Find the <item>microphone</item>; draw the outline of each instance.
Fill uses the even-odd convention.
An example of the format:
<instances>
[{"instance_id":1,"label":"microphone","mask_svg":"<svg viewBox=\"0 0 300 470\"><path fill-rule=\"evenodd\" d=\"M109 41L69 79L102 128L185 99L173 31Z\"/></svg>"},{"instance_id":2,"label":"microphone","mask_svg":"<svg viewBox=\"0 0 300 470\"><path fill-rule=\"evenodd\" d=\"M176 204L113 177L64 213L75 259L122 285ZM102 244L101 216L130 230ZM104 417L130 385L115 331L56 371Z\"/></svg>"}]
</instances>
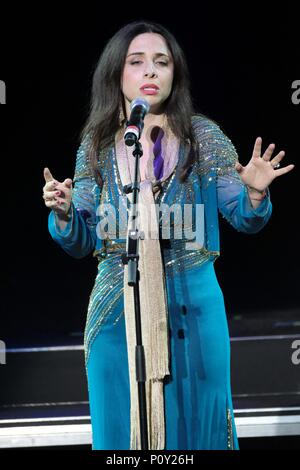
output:
<instances>
[{"instance_id":1,"label":"microphone","mask_svg":"<svg viewBox=\"0 0 300 470\"><path fill-rule=\"evenodd\" d=\"M132 101L130 106L131 112L129 121L127 121L126 125L126 129L124 135L125 144L128 146L134 145L140 138L144 125L144 119L145 115L149 112L150 107L149 102L142 98L137 98Z\"/></svg>"}]
</instances>

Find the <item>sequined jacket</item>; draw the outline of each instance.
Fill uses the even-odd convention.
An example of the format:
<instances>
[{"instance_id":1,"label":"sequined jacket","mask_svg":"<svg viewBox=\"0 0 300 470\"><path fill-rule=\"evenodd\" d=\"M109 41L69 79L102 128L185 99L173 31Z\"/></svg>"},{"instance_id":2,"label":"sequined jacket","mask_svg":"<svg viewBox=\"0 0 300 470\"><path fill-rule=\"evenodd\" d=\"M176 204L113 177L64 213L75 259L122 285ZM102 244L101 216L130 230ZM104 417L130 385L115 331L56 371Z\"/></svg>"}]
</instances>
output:
<instances>
[{"instance_id":1,"label":"sequined jacket","mask_svg":"<svg viewBox=\"0 0 300 470\"><path fill-rule=\"evenodd\" d=\"M195 208L198 204L203 206L204 239L201 248L186 249L186 239L171 238L161 240L161 249L166 276L175 276L183 270L193 269L210 260L214 262L220 254L219 225L219 212L236 230L247 233L256 233L261 230L270 218L272 211L269 189L266 197L256 209L252 207L247 190L234 167L238 157L236 150L230 139L225 135L217 124L205 117L197 115L191 118L198 143L200 155L199 160L193 166L185 182L180 184L178 177L180 166L185 156L186 149L184 145L180 144L178 164L174 172L164 183L155 202L159 205L164 203L170 207L174 204L191 204L193 208L193 232L195 232ZM118 216L116 219L116 237L109 236L103 237L103 231L99 230L102 215L98 208L108 204L116 208L117 216L123 211L119 205L120 197L126 203L117 164L114 146L107 151L100 154L100 167L104 183L101 189L92 175L87 159L88 139L84 139L77 152L71 210L71 219L62 232L58 227L55 213L50 210L48 224L51 236L62 248L66 253L76 258L82 258L91 253L98 259L98 271L90 297L84 336L85 363L86 367L93 341L106 318L112 315L114 324L119 320L124 312L123 297L123 281L124 267L121 258L126 246L126 236L120 236Z\"/></svg>"},{"instance_id":2,"label":"sequined jacket","mask_svg":"<svg viewBox=\"0 0 300 470\"><path fill-rule=\"evenodd\" d=\"M173 273L199 264L209 259L216 259L220 254L219 226L218 211L236 230L247 233L256 233L262 229L271 216L272 208L269 189L267 191L267 196L256 209L252 207L247 190L234 167L239 157L233 144L216 123L201 115L194 115L192 121L200 152L199 161L193 167L184 183L180 183L178 179L179 168L184 158L186 149L184 145L180 144L178 164L175 171L164 184L156 201L157 204L166 204L170 207L174 204L203 204L204 210L205 237L202 249L186 250L184 240L177 239L161 241L166 273ZM92 252L98 259L100 263L125 251L125 236L118 238L118 216L116 222L116 237L103 239L99 234L100 212L98 206L111 203L118 210L120 197L124 199L124 194L117 165L114 146L100 156L100 167L104 183L101 190L91 173L87 160L88 138L81 143L77 153L72 201L72 215L71 220L62 232L57 225L55 213L50 211L48 225L51 236L68 254L76 258L82 258Z\"/></svg>"}]
</instances>

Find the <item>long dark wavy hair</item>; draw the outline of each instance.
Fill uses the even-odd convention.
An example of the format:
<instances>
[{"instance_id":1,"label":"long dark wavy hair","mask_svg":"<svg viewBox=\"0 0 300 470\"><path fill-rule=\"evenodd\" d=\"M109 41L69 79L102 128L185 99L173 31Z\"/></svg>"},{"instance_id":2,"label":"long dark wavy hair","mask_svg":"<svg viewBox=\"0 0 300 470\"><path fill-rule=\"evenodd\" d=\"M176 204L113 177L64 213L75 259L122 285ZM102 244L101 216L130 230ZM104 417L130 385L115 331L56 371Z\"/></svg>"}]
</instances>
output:
<instances>
[{"instance_id":1,"label":"long dark wavy hair","mask_svg":"<svg viewBox=\"0 0 300 470\"><path fill-rule=\"evenodd\" d=\"M179 173L179 181L184 183L189 169L198 157L197 147L191 123L191 117L195 113L191 97L189 72L184 54L175 37L164 27L157 23L141 21L134 21L121 28L107 43L95 67L93 78L89 114L80 135L83 140L88 133L91 141L88 159L90 163L92 172L97 182L101 187L103 182L99 165L99 152L108 148L113 144L116 132L120 129L120 108L126 117L125 105L121 86L121 79L128 49L131 42L137 35L145 33L157 33L163 36L172 55L174 66L174 72L172 88L170 95L164 103L164 111L172 131L181 141L187 144L187 149L184 161Z\"/></svg>"}]
</instances>

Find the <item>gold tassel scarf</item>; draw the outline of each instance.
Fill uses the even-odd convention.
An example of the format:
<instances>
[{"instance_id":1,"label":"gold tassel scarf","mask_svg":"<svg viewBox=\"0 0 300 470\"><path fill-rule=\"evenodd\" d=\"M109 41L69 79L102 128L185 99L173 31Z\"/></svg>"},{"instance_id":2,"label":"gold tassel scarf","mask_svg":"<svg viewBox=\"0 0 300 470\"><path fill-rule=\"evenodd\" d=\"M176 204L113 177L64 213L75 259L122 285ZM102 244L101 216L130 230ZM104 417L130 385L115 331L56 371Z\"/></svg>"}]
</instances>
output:
<instances>
[{"instance_id":1,"label":"gold tassel scarf","mask_svg":"<svg viewBox=\"0 0 300 470\"><path fill-rule=\"evenodd\" d=\"M165 376L170 374L169 363L168 313L164 273L160 248L158 223L155 206L155 194L159 192L160 187L155 177L153 167L154 155L152 151L147 163L146 174L146 179L140 183L140 190L138 198L138 214L137 225L140 232L144 232L144 239L139 239L139 262L140 280L139 284L142 333L142 342L145 354L146 380L145 384L147 408L148 438L149 450L161 450L165 448L165 424L163 382ZM124 265L124 302L130 388L130 449L141 450L138 398L138 389L135 371L135 355L136 337L133 287L128 286L128 265ZM126 148L122 132L117 134L115 144L117 161L120 175L123 186L132 183L134 175L135 158L132 154L134 147ZM163 177L159 180L162 184L174 171L178 161L179 147L179 141L168 128L162 139L162 153L164 161ZM132 203L132 193L128 193L128 198Z\"/></svg>"}]
</instances>

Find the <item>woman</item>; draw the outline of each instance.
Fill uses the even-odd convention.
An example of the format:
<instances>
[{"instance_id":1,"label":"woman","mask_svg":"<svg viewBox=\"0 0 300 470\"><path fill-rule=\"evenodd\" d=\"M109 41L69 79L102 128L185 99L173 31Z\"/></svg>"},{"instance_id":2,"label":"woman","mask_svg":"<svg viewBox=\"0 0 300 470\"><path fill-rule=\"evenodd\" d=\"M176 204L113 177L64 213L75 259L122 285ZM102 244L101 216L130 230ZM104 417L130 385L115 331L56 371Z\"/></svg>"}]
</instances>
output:
<instances>
[{"instance_id":1,"label":"woman","mask_svg":"<svg viewBox=\"0 0 300 470\"><path fill-rule=\"evenodd\" d=\"M139 241L140 257L139 261L142 332L147 374L146 389L149 449L239 449L234 420L230 381L230 344L223 295L214 272L214 262L219 255L218 211L240 232L255 233L262 229L271 216L272 206L268 187L274 178L291 170L294 164L278 170L284 151L271 158L275 146L271 144L261 158L261 139L257 137L251 159L244 168L239 162L235 148L218 124L201 114L195 114L189 91L188 71L183 53L172 34L159 24L135 22L125 26L112 37L104 49L94 73L90 115L82 132L82 142L77 154L73 189L71 178L58 183L46 167L45 171L44 201L51 210L49 217L49 231L54 240L71 256L81 258L92 252L99 260L98 272L90 298L84 337L85 355L94 449L140 449L137 389L134 362L135 335L133 293L127 282L127 265L122 264L121 255L126 250L127 220L124 226L132 195L124 193L123 187L132 181L134 166L132 147L126 147L123 138L132 100L143 96L151 107L144 120L144 127L140 140L144 152L140 160L139 228L144 230L144 238ZM148 228L145 222L153 204L170 208L192 206L192 233L203 234L203 243L187 242L193 238L176 236L183 222L174 216L171 223L172 234L162 236L166 221L165 212ZM203 218L196 209L200 207L204 208ZM115 210L110 219L107 215L111 208ZM116 230L110 222L116 220Z\"/></svg>"}]
</instances>

